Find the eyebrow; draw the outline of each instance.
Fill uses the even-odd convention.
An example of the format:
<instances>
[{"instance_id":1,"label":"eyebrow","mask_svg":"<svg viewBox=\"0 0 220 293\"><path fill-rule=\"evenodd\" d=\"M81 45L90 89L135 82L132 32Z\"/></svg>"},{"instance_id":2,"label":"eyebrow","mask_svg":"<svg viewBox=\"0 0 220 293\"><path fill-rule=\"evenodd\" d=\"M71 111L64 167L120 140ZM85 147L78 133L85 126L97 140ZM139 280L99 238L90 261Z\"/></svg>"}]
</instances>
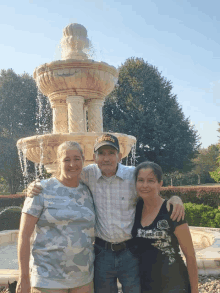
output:
<instances>
[{"instance_id":1,"label":"eyebrow","mask_svg":"<svg viewBox=\"0 0 220 293\"><path fill-rule=\"evenodd\" d=\"M74 155L73 157L76 158L81 158L81 156ZM67 156L65 157L63 158L65 159L69 158L71 157Z\"/></svg>"},{"instance_id":2,"label":"eyebrow","mask_svg":"<svg viewBox=\"0 0 220 293\"><path fill-rule=\"evenodd\" d=\"M156 179L153 175L152 177L148 177L148 179L155 179L156 181ZM144 179L144 177L138 176L136 177L139 178Z\"/></svg>"}]
</instances>

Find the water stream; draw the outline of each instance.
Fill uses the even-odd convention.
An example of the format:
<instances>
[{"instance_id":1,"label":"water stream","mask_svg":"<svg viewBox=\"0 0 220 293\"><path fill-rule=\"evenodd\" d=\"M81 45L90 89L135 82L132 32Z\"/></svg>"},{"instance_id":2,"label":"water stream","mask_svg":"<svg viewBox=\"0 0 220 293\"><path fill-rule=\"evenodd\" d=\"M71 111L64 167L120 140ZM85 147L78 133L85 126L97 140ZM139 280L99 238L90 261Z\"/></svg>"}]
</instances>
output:
<instances>
[{"instance_id":1,"label":"water stream","mask_svg":"<svg viewBox=\"0 0 220 293\"><path fill-rule=\"evenodd\" d=\"M6 211L10 209L18 209L22 210L22 208L18 206L10 206L8 207L7 207L0 211L0 215L4 213Z\"/></svg>"}]
</instances>

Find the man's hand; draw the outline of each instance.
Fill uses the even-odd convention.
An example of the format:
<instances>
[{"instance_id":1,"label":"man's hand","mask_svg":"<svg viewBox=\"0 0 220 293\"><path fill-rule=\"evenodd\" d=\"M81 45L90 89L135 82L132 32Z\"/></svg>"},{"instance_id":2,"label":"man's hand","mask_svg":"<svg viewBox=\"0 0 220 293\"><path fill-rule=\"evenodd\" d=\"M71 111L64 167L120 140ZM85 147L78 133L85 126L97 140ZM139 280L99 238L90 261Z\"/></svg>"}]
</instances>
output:
<instances>
[{"instance_id":1,"label":"man's hand","mask_svg":"<svg viewBox=\"0 0 220 293\"><path fill-rule=\"evenodd\" d=\"M179 222L181 219L184 220L185 214L184 206L182 200L177 196L173 196L168 200L167 205L167 210L170 211L170 204L174 205L173 206L173 210L171 215L171 219L174 221L177 220Z\"/></svg>"},{"instance_id":2,"label":"man's hand","mask_svg":"<svg viewBox=\"0 0 220 293\"><path fill-rule=\"evenodd\" d=\"M33 197L37 195L41 192L42 188L40 184L40 180L38 179L36 179L36 180L29 184L28 188L27 189L27 197Z\"/></svg>"}]
</instances>

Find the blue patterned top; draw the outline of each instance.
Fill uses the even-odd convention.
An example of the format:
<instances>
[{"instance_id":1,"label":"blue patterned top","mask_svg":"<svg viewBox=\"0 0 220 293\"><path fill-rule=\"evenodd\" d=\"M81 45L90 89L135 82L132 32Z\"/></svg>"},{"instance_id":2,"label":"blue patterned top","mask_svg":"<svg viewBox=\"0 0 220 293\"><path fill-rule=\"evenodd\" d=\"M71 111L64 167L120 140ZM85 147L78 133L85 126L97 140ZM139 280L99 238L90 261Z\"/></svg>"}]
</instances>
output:
<instances>
[{"instance_id":1,"label":"blue patterned top","mask_svg":"<svg viewBox=\"0 0 220 293\"><path fill-rule=\"evenodd\" d=\"M36 232L32 249L31 274L31 283L32 287L50 288L73 288L84 285L92 281L93 277L93 266L94 256L93 247L94 235L95 215L93 201L89 188L81 182L77 188L66 187L55 178L51 178L40 182L43 188L41 193L33 198L26 198L22 212L29 214L39 219L36 225Z\"/></svg>"}]
</instances>

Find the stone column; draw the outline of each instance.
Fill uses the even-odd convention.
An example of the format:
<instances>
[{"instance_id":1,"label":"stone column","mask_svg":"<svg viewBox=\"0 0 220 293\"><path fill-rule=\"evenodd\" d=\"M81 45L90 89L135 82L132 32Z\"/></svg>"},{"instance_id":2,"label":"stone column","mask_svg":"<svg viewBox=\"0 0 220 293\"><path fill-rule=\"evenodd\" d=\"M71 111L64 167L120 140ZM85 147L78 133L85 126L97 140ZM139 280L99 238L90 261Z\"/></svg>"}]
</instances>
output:
<instances>
[{"instance_id":1,"label":"stone column","mask_svg":"<svg viewBox=\"0 0 220 293\"><path fill-rule=\"evenodd\" d=\"M53 110L53 133L68 133L67 114L67 106L65 100L59 99L60 100L55 100L51 101L51 106Z\"/></svg>"},{"instance_id":2,"label":"stone column","mask_svg":"<svg viewBox=\"0 0 220 293\"><path fill-rule=\"evenodd\" d=\"M99 99L91 99L88 103L88 131L91 132L103 132L103 118L102 114L103 100Z\"/></svg>"},{"instance_id":3,"label":"stone column","mask_svg":"<svg viewBox=\"0 0 220 293\"><path fill-rule=\"evenodd\" d=\"M66 101L68 105L68 127L69 133L74 132L85 132L84 112L83 108L84 106L84 98L80 96L68 96L66 100Z\"/></svg>"}]
</instances>

